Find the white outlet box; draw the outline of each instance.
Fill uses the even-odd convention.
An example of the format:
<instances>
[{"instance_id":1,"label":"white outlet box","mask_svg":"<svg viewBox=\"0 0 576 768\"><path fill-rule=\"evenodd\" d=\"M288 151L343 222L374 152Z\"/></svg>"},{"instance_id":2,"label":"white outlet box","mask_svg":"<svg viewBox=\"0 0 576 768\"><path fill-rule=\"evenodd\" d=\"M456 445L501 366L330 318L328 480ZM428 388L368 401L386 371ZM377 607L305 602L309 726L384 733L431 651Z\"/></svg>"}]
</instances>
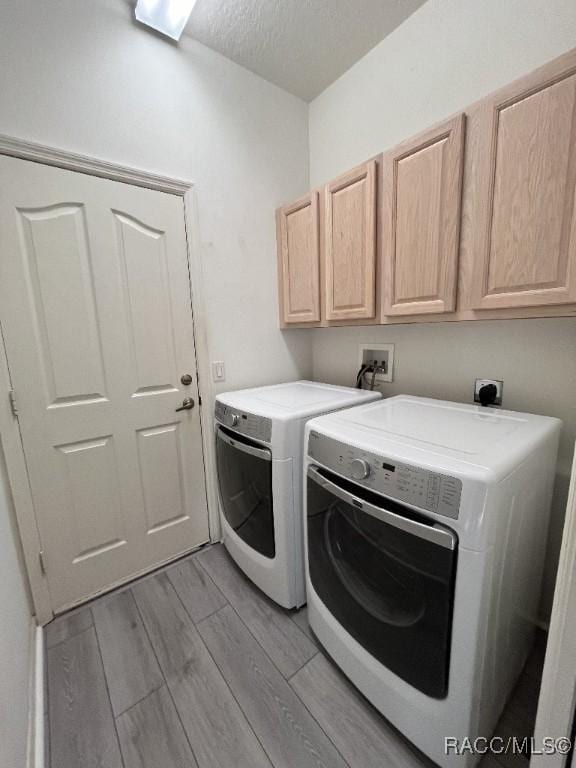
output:
<instances>
[{"instance_id":1,"label":"white outlet box","mask_svg":"<svg viewBox=\"0 0 576 768\"><path fill-rule=\"evenodd\" d=\"M359 345L358 365L358 369L367 362L372 360L376 360L378 364L384 364L386 367L386 373L377 373L375 377L375 383L393 382L394 360L394 344L387 344L365 343ZM371 378L371 374L367 374L366 379Z\"/></svg>"}]
</instances>

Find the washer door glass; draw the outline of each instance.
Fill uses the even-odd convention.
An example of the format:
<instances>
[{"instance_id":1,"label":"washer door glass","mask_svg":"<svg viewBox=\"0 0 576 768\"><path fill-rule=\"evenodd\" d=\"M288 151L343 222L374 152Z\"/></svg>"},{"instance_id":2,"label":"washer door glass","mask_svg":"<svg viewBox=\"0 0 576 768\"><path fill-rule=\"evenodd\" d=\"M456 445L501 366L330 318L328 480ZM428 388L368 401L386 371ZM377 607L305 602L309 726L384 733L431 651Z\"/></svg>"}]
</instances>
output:
<instances>
[{"instance_id":1,"label":"washer door glass","mask_svg":"<svg viewBox=\"0 0 576 768\"><path fill-rule=\"evenodd\" d=\"M269 558L275 558L275 548L272 487L272 458L270 450L261 446L238 434L219 426L217 430L216 450L218 482L221 506L224 516L231 527L244 542L259 553Z\"/></svg>"},{"instance_id":2,"label":"washer door glass","mask_svg":"<svg viewBox=\"0 0 576 768\"><path fill-rule=\"evenodd\" d=\"M315 591L340 624L375 658L408 683L432 697L443 698L447 695L452 614L457 548L457 539L454 533L401 505L325 471L309 468L307 482L307 500L308 556L310 578Z\"/></svg>"}]
</instances>

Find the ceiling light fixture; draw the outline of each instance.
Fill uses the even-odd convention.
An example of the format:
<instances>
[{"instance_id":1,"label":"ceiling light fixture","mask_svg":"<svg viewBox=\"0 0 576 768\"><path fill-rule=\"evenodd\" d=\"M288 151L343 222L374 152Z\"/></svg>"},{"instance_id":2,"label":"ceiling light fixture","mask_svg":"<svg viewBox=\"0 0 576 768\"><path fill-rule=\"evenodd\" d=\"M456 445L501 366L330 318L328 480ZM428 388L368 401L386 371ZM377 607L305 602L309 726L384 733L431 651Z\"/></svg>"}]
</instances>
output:
<instances>
[{"instance_id":1,"label":"ceiling light fixture","mask_svg":"<svg viewBox=\"0 0 576 768\"><path fill-rule=\"evenodd\" d=\"M138 0L135 10L135 17L140 22L175 40L179 40L195 4L196 0Z\"/></svg>"}]
</instances>

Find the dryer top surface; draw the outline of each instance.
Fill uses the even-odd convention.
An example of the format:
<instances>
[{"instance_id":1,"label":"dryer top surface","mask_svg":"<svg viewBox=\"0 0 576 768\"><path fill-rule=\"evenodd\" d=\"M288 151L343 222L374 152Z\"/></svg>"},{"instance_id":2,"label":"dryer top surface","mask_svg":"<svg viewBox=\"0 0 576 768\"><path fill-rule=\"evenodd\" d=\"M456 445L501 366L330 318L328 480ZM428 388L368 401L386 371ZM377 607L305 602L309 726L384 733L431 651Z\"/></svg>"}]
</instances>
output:
<instances>
[{"instance_id":1,"label":"dryer top surface","mask_svg":"<svg viewBox=\"0 0 576 768\"><path fill-rule=\"evenodd\" d=\"M362 448L387 455L391 452L403 454L406 459L417 460L418 456L427 455L426 465L434 461L433 456L442 456L444 461L452 459L491 470L500 475L516 465L550 434L561 428L559 419L459 403L409 396L397 396L379 402L371 403L315 419L311 428L324 432Z\"/></svg>"},{"instance_id":2,"label":"dryer top surface","mask_svg":"<svg viewBox=\"0 0 576 768\"><path fill-rule=\"evenodd\" d=\"M297 419L308 416L312 416L376 400L381 397L379 393L307 381L298 381L282 384L255 388L220 394L216 398L229 407L279 420Z\"/></svg>"}]
</instances>

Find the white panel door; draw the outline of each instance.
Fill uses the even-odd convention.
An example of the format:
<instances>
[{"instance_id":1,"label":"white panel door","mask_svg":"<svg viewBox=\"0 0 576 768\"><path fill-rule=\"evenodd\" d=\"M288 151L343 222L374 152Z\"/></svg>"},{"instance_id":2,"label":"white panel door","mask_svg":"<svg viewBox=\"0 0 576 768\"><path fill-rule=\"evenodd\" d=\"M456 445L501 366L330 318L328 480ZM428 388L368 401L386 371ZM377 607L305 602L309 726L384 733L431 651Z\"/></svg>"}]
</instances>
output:
<instances>
[{"instance_id":1,"label":"white panel door","mask_svg":"<svg viewBox=\"0 0 576 768\"><path fill-rule=\"evenodd\" d=\"M0 300L5 341L51 597L55 612L70 606L209 540L183 201L171 195L6 157L0 157ZM194 409L176 411L185 397L194 399ZM180 377L189 373L193 383L183 386Z\"/></svg>"}]
</instances>

